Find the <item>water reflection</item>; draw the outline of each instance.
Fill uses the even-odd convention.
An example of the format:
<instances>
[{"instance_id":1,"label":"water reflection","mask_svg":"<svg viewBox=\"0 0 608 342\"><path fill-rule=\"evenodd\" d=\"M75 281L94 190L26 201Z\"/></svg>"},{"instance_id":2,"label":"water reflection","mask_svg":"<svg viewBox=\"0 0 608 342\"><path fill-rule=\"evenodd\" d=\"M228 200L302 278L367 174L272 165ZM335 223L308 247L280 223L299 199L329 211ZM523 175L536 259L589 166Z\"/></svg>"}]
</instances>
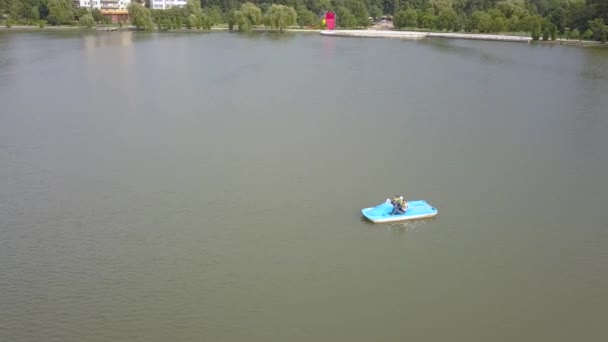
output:
<instances>
[{"instance_id":1,"label":"water reflection","mask_svg":"<svg viewBox=\"0 0 608 342\"><path fill-rule=\"evenodd\" d=\"M136 52L135 44L137 32L106 32L88 35L82 37L83 58L82 63L82 74L85 79L90 100L98 106L107 108L111 110L118 107L127 108L130 103L130 98L121 93L115 85L119 83L128 88L135 88ZM98 65L107 64L109 60L111 68L100 69ZM106 95L102 97L97 95L102 93Z\"/></svg>"},{"instance_id":2,"label":"water reflection","mask_svg":"<svg viewBox=\"0 0 608 342\"><path fill-rule=\"evenodd\" d=\"M2 76L6 73L8 73L9 68L11 64L11 61L10 56L8 52L10 49L10 36L4 36L0 35L0 76Z\"/></svg>"},{"instance_id":3,"label":"water reflection","mask_svg":"<svg viewBox=\"0 0 608 342\"><path fill-rule=\"evenodd\" d=\"M605 94L605 79L608 78L608 50L602 49L603 50L586 49L583 54L578 63L579 75L583 77L577 77L578 82L571 87L570 89L574 95L572 100L575 104L575 113L571 113L574 119L571 130L574 138L574 147L577 153L586 154L589 152L588 146L594 145L596 141L600 141L608 126L608 115L606 115L606 107L604 98ZM603 160L608 161L604 156Z\"/></svg>"},{"instance_id":4,"label":"water reflection","mask_svg":"<svg viewBox=\"0 0 608 342\"><path fill-rule=\"evenodd\" d=\"M324 37L326 36L322 37L323 49L326 57L333 57L335 52L335 38L333 37Z\"/></svg>"},{"instance_id":5,"label":"water reflection","mask_svg":"<svg viewBox=\"0 0 608 342\"><path fill-rule=\"evenodd\" d=\"M274 41L281 42L289 42L293 40L296 36L296 34L287 32L282 32L284 33L278 32L266 32L264 36Z\"/></svg>"},{"instance_id":6,"label":"water reflection","mask_svg":"<svg viewBox=\"0 0 608 342\"><path fill-rule=\"evenodd\" d=\"M85 49L89 50L103 47L116 46L120 46L125 47L132 46L134 43L136 33L131 31L124 32L110 32L100 33L89 35L83 37L83 44Z\"/></svg>"},{"instance_id":7,"label":"water reflection","mask_svg":"<svg viewBox=\"0 0 608 342\"><path fill-rule=\"evenodd\" d=\"M597 56L598 60L607 59L608 51L599 51L595 54L588 50L567 46L496 42L481 42L462 40L454 40L434 38L420 42L434 50L450 56L456 55L483 63L491 63L503 67L522 68L534 73L551 74L569 78L575 75L581 75L586 78L604 79L608 77L602 68L597 66L602 63L586 63L595 67L584 69L581 73L580 66L582 56ZM488 45L493 45L493 49L487 49ZM522 55L527 55L527 58L518 58Z\"/></svg>"}]
</instances>

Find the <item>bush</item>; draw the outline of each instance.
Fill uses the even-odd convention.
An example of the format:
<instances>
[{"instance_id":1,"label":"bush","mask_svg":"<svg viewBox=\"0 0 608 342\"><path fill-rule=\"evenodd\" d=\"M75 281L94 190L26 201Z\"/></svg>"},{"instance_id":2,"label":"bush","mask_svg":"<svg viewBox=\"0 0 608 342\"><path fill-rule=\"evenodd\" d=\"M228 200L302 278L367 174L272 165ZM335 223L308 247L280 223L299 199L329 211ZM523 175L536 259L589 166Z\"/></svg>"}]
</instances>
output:
<instances>
[{"instance_id":1,"label":"bush","mask_svg":"<svg viewBox=\"0 0 608 342\"><path fill-rule=\"evenodd\" d=\"M582 36L583 39L587 40L593 37L593 32L589 29L585 31Z\"/></svg>"},{"instance_id":2,"label":"bush","mask_svg":"<svg viewBox=\"0 0 608 342\"><path fill-rule=\"evenodd\" d=\"M579 39L580 37L580 31L579 33L578 29L576 29L572 30L569 34L569 38L572 39Z\"/></svg>"},{"instance_id":3,"label":"bush","mask_svg":"<svg viewBox=\"0 0 608 342\"><path fill-rule=\"evenodd\" d=\"M6 26L6 28L11 28L12 26L12 22L10 17L9 16L6 20L5 24Z\"/></svg>"},{"instance_id":4,"label":"bush","mask_svg":"<svg viewBox=\"0 0 608 342\"><path fill-rule=\"evenodd\" d=\"M80 17L80 25L84 26L88 28L91 28L95 23L93 16L90 14L86 14Z\"/></svg>"},{"instance_id":5,"label":"bush","mask_svg":"<svg viewBox=\"0 0 608 342\"><path fill-rule=\"evenodd\" d=\"M43 28L45 27L47 23L46 20L39 20L38 22L39 28Z\"/></svg>"},{"instance_id":6,"label":"bush","mask_svg":"<svg viewBox=\"0 0 608 342\"><path fill-rule=\"evenodd\" d=\"M297 20L300 27L307 27L312 26L316 23L317 19L317 17L314 13L309 10L305 8L300 8L297 13Z\"/></svg>"},{"instance_id":7,"label":"bush","mask_svg":"<svg viewBox=\"0 0 608 342\"><path fill-rule=\"evenodd\" d=\"M549 39L550 33L549 29L547 28L546 27L543 31L542 37L543 41L547 41Z\"/></svg>"},{"instance_id":8,"label":"bush","mask_svg":"<svg viewBox=\"0 0 608 342\"><path fill-rule=\"evenodd\" d=\"M173 26L173 24L171 20L167 18L166 18L162 20L162 22L161 26L166 30L170 30Z\"/></svg>"},{"instance_id":9,"label":"bush","mask_svg":"<svg viewBox=\"0 0 608 342\"><path fill-rule=\"evenodd\" d=\"M402 10L396 13L395 13L394 17L393 24L396 29L399 29L407 27L406 22L406 11L404 10Z\"/></svg>"},{"instance_id":10,"label":"bush","mask_svg":"<svg viewBox=\"0 0 608 342\"><path fill-rule=\"evenodd\" d=\"M213 26L213 21L214 19L210 16L204 13L199 18L200 28L207 30L211 30L212 26Z\"/></svg>"},{"instance_id":11,"label":"bush","mask_svg":"<svg viewBox=\"0 0 608 342\"><path fill-rule=\"evenodd\" d=\"M535 23L532 28L531 32L531 36L533 40L538 41L540 38L541 32L540 23Z\"/></svg>"}]
</instances>

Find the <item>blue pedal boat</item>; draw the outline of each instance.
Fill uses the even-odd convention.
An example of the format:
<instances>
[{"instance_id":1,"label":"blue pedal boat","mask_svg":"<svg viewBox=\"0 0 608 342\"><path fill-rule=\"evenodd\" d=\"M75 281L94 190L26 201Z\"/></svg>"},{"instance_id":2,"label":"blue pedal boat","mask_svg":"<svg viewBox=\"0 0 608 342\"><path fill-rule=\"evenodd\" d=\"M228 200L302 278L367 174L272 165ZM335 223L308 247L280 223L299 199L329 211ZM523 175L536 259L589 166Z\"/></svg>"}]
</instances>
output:
<instances>
[{"instance_id":1,"label":"blue pedal boat","mask_svg":"<svg viewBox=\"0 0 608 342\"><path fill-rule=\"evenodd\" d=\"M408 208L404 214L391 214L393 206L388 198L385 202L376 206L362 209L362 213L366 218L375 223L395 222L433 217L437 215L438 211L424 200L415 200L407 202Z\"/></svg>"}]
</instances>

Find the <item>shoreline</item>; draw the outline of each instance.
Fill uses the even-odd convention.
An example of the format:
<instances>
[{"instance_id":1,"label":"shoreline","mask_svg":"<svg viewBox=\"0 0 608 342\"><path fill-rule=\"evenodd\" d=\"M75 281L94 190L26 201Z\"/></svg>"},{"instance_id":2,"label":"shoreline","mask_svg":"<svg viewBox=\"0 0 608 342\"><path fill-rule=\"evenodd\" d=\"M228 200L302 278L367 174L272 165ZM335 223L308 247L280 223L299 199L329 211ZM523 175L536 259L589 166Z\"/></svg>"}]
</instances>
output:
<instances>
[{"instance_id":1,"label":"shoreline","mask_svg":"<svg viewBox=\"0 0 608 342\"><path fill-rule=\"evenodd\" d=\"M11 28L7 28L5 25L0 26L0 31L9 31L13 30L18 31L25 30L23 31L40 30L40 31L47 30L80 30L78 29L86 30L90 29L86 27L82 26L66 26L68 25L60 26L52 26L48 25L42 28L37 25L14 25L13 24ZM90 30L92 30L95 28L91 28Z\"/></svg>"},{"instance_id":2,"label":"shoreline","mask_svg":"<svg viewBox=\"0 0 608 342\"><path fill-rule=\"evenodd\" d=\"M552 45L562 45L586 48L608 48L608 44L602 44L596 41L564 39L550 40L546 41L542 40L534 41L530 36L512 35L490 34L464 33L446 32L410 31L383 30L323 30L319 33L325 36L363 38L382 38L412 40L418 40L428 38L459 39L470 40L525 43L529 44Z\"/></svg>"},{"instance_id":3,"label":"shoreline","mask_svg":"<svg viewBox=\"0 0 608 342\"><path fill-rule=\"evenodd\" d=\"M382 38L412 40L419 40L429 38L457 39L523 43L547 45L562 45L587 48L591 47L604 48L608 48L608 44L601 44L600 42L584 40L582 41L562 38L552 41L533 41L531 37L518 35L485 34L444 32L414 31L384 30L329 30L298 28L288 28L283 31L286 33L301 33L318 34L330 37L375 38ZM115 32L136 31L136 27L131 25L125 25L121 27L111 25L105 26L98 26L90 28L79 26L46 26L42 28L38 26L22 25L15 25L10 28L4 26L0 26L0 32L8 32L13 31L17 32L38 31L75 31L106 32ZM229 31L228 27L220 26L218 27L213 27L209 30L189 29L185 28L165 31L155 27L153 32L194 33L207 33L221 31ZM266 32L273 33L278 31L263 27L254 27L250 32ZM240 33L236 30L231 32Z\"/></svg>"},{"instance_id":4,"label":"shoreline","mask_svg":"<svg viewBox=\"0 0 608 342\"><path fill-rule=\"evenodd\" d=\"M489 34L450 33L436 32L410 31L357 30L325 30L320 33L326 36L349 37L384 38L413 39L423 39L429 37L456 39L496 41L519 42L529 43L532 39L531 37L521 36L512 36Z\"/></svg>"}]
</instances>

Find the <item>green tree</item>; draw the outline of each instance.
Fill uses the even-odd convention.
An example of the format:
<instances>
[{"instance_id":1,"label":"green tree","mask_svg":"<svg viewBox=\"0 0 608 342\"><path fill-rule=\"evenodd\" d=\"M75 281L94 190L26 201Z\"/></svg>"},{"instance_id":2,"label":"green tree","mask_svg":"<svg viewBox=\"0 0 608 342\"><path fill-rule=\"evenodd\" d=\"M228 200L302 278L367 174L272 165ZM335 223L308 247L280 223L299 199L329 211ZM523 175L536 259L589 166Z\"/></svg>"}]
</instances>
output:
<instances>
[{"instance_id":1,"label":"green tree","mask_svg":"<svg viewBox=\"0 0 608 342\"><path fill-rule=\"evenodd\" d=\"M549 40L550 34L550 32L548 28L546 28L543 30L542 37L543 41L545 41Z\"/></svg>"},{"instance_id":2,"label":"green tree","mask_svg":"<svg viewBox=\"0 0 608 342\"><path fill-rule=\"evenodd\" d=\"M35 7L31 7L29 18L31 22L36 22L40 19L40 15L38 6L33 6Z\"/></svg>"},{"instance_id":3,"label":"green tree","mask_svg":"<svg viewBox=\"0 0 608 342\"><path fill-rule=\"evenodd\" d=\"M128 9L129 15L131 19L131 23L136 26L137 30L142 30L149 31L153 30L153 25L151 17L150 10L144 7L140 4L136 2L129 3Z\"/></svg>"},{"instance_id":4,"label":"green tree","mask_svg":"<svg viewBox=\"0 0 608 342\"><path fill-rule=\"evenodd\" d=\"M355 18L356 20L356 26L361 27L366 27L370 25L369 16L370 16L367 10L365 3L359 0L346 0L346 6Z\"/></svg>"},{"instance_id":5,"label":"green tree","mask_svg":"<svg viewBox=\"0 0 608 342\"><path fill-rule=\"evenodd\" d=\"M383 15L382 10L379 5L375 4L374 4L370 6L369 11L370 16L377 20L378 19Z\"/></svg>"},{"instance_id":6,"label":"green tree","mask_svg":"<svg viewBox=\"0 0 608 342\"><path fill-rule=\"evenodd\" d=\"M187 29L197 28L196 25L198 18L196 15L192 14L191 13L185 23L185 25ZM194 16L194 20L191 19L193 19L192 17Z\"/></svg>"},{"instance_id":7,"label":"green tree","mask_svg":"<svg viewBox=\"0 0 608 342\"><path fill-rule=\"evenodd\" d=\"M494 32L501 33L499 32L504 32L508 29L508 24L507 19L503 16L500 16L493 18L492 22L491 31Z\"/></svg>"},{"instance_id":8,"label":"green tree","mask_svg":"<svg viewBox=\"0 0 608 342\"><path fill-rule=\"evenodd\" d=\"M237 11L229 11L226 15L226 21L228 25L229 30L232 31L234 27L235 24L236 26L236 19L237 21L236 15L237 17Z\"/></svg>"},{"instance_id":9,"label":"green tree","mask_svg":"<svg viewBox=\"0 0 608 342\"><path fill-rule=\"evenodd\" d=\"M562 7L561 8L561 4L560 7L555 8L549 13L548 18L557 28L558 31L563 33L565 29L567 24L568 14L567 10Z\"/></svg>"},{"instance_id":10,"label":"green tree","mask_svg":"<svg viewBox=\"0 0 608 342\"><path fill-rule=\"evenodd\" d=\"M77 7L75 8L74 9L74 17L79 21L81 20L79 19L85 15L90 13L88 8L84 7Z\"/></svg>"},{"instance_id":11,"label":"green tree","mask_svg":"<svg viewBox=\"0 0 608 342\"><path fill-rule=\"evenodd\" d=\"M341 3L333 5L331 0L306 0L307 7L315 14L319 14L324 11L332 10L336 9L338 6L343 4Z\"/></svg>"},{"instance_id":12,"label":"green tree","mask_svg":"<svg viewBox=\"0 0 608 342\"><path fill-rule=\"evenodd\" d=\"M219 6L214 6L207 8L203 11L208 17L210 21L212 26L219 25L222 21L222 12Z\"/></svg>"},{"instance_id":13,"label":"green tree","mask_svg":"<svg viewBox=\"0 0 608 342\"><path fill-rule=\"evenodd\" d=\"M243 32L251 30L252 27L258 25L262 23L262 16L261 9L254 4L250 2L246 2L241 6L239 10L234 12L234 16L236 24L238 25L239 31L243 31Z\"/></svg>"},{"instance_id":14,"label":"green tree","mask_svg":"<svg viewBox=\"0 0 608 342\"><path fill-rule=\"evenodd\" d=\"M282 33L287 27L295 25L297 21L297 14L294 8L282 5L272 4L268 10L265 16L266 23L271 29L275 30L277 29Z\"/></svg>"},{"instance_id":15,"label":"green tree","mask_svg":"<svg viewBox=\"0 0 608 342\"><path fill-rule=\"evenodd\" d=\"M393 24L395 28L400 29L409 27L414 28L418 26L417 22L418 20L417 11L413 9L408 9L406 10L402 10L396 13L393 18Z\"/></svg>"},{"instance_id":16,"label":"green tree","mask_svg":"<svg viewBox=\"0 0 608 342\"><path fill-rule=\"evenodd\" d=\"M540 39L541 33L541 26L540 22L537 21L532 24L531 35L532 39L536 41Z\"/></svg>"},{"instance_id":17,"label":"green tree","mask_svg":"<svg viewBox=\"0 0 608 342\"><path fill-rule=\"evenodd\" d=\"M92 15L95 22L100 23L105 23L106 19L106 17L102 15L100 10L98 9L94 9L91 11L91 15Z\"/></svg>"},{"instance_id":18,"label":"green tree","mask_svg":"<svg viewBox=\"0 0 608 342\"><path fill-rule=\"evenodd\" d=\"M203 12L203 13L200 17L200 19L201 27L206 30L210 30L214 24L210 16Z\"/></svg>"},{"instance_id":19,"label":"green tree","mask_svg":"<svg viewBox=\"0 0 608 342\"><path fill-rule=\"evenodd\" d=\"M72 3L68 0L48 0L47 5L48 11L48 15L46 19L51 25L71 24L73 19Z\"/></svg>"},{"instance_id":20,"label":"green tree","mask_svg":"<svg viewBox=\"0 0 608 342\"><path fill-rule=\"evenodd\" d=\"M429 8L426 12L418 13L418 21L419 27L427 29L433 29L435 26L435 22L436 24L437 17L434 13L434 9L433 8Z\"/></svg>"},{"instance_id":21,"label":"green tree","mask_svg":"<svg viewBox=\"0 0 608 342\"><path fill-rule=\"evenodd\" d=\"M580 34L578 30L579 29L575 29L571 31L570 30L569 38L572 39L580 39Z\"/></svg>"},{"instance_id":22,"label":"green tree","mask_svg":"<svg viewBox=\"0 0 608 342\"><path fill-rule=\"evenodd\" d=\"M300 7L297 11L297 17L298 25L302 27L312 26L316 24L317 24L318 19L316 15L311 11L304 7Z\"/></svg>"},{"instance_id":23,"label":"green tree","mask_svg":"<svg viewBox=\"0 0 608 342\"><path fill-rule=\"evenodd\" d=\"M91 28L95 23L94 19L92 15L93 14L88 13L80 17L79 22L81 26L86 26L84 27Z\"/></svg>"},{"instance_id":24,"label":"green tree","mask_svg":"<svg viewBox=\"0 0 608 342\"><path fill-rule=\"evenodd\" d=\"M392 20L394 28L398 29L398 30L402 29L406 27L405 14L405 10L401 10L397 12L393 16Z\"/></svg>"},{"instance_id":25,"label":"green tree","mask_svg":"<svg viewBox=\"0 0 608 342\"><path fill-rule=\"evenodd\" d=\"M555 41L557 37L557 25L556 25L552 23L549 25L550 37L551 35L551 40Z\"/></svg>"},{"instance_id":26,"label":"green tree","mask_svg":"<svg viewBox=\"0 0 608 342\"><path fill-rule=\"evenodd\" d=\"M455 10L451 8L443 8L439 13L437 17L436 24L436 28L439 30L444 30L453 31L457 25L458 18L457 14Z\"/></svg>"},{"instance_id":27,"label":"green tree","mask_svg":"<svg viewBox=\"0 0 608 342\"><path fill-rule=\"evenodd\" d=\"M456 25L454 29L456 32L460 32L461 31L467 26L468 22L468 18L465 12L461 11L458 15L458 19L456 23Z\"/></svg>"},{"instance_id":28,"label":"green tree","mask_svg":"<svg viewBox=\"0 0 608 342\"><path fill-rule=\"evenodd\" d=\"M357 20L354 15L350 12L350 10L343 6L336 8L337 21L337 25L340 27L345 28L353 28L357 27Z\"/></svg>"},{"instance_id":29,"label":"green tree","mask_svg":"<svg viewBox=\"0 0 608 342\"><path fill-rule=\"evenodd\" d=\"M533 30L538 29L538 32L539 38L542 31L542 17L538 16L530 16L525 18L522 22L521 27L522 29L528 32L532 32Z\"/></svg>"},{"instance_id":30,"label":"green tree","mask_svg":"<svg viewBox=\"0 0 608 342\"><path fill-rule=\"evenodd\" d=\"M607 28L602 18L599 18L592 21L589 21L589 27L593 33L593 39L598 40L600 40L605 32L607 31Z\"/></svg>"},{"instance_id":31,"label":"green tree","mask_svg":"<svg viewBox=\"0 0 608 342\"><path fill-rule=\"evenodd\" d=\"M405 27L410 27L414 28L418 27L419 18L418 16L418 12L414 9L409 9L405 10L404 15L404 19L403 17Z\"/></svg>"},{"instance_id":32,"label":"green tree","mask_svg":"<svg viewBox=\"0 0 608 342\"><path fill-rule=\"evenodd\" d=\"M516 31L520 29L521 22L518 16L517 15L513 15L508 19L507 24L509 31L515 34Z\"/></svg>"},{"instance_id":33,"label":"green tree","mask_svg":"<svg viewBox=\"0 0 608 342\"><path fill-rule=\"evenodd\" d=\"M186 12L190 14L194 14L201 13L202 11L201 6L201 2L198 0L187 0L186 7L185 5Z\"/></svg>"},{"instance_id":34,"label":"green tree","mask_svg":"<svg viewBox=\"0 0 608 342\"><path fill-rule=\"evenodd\" d=\"M408 26L405 23L405 11L402 10L398 12L393 16L393 26L397 29L399 30Z\"/></svg>"},{"instance_id":35,"label":"green tree","mask_svg":"<svg viewBox=\"0 0 608 342\"><path fill-rule=\"evenodd\" d=\"M491 31L493 23L492 17L488 13L481 11L473 12L469 21L471 30L476 30L482 33L486 33Z\"/></svg>"},{"instance_id":36,"label":"green tree","mask_svg":"<svg viewBox=\"0 0 608 342\"><path fill-rule=\"evenodd\" d=\"M166 30L171 30L173 26L171 19L167 18L165 18L161 20L161 27Z\"/></svg>"},{"instance_id":37,"label":"green tree","mask_svg":"<svg viewBox=\"0 0 608 342\"><path fill-rule=\"evenodd\" d=\"M190 29L195 28L200 30L200 29L202 26L200 17L193 13L191 13L189 17L188 15L188 20L186 23L186 27Z\"/></svg>"},{"instance_id":38,"label":"green tree","mask_svg":"<svg viewBox=\"0 0 608 342\"><path fill-rule=\"evenodd\" d=\"M586 40L588 40L592 38L593 36L593 34L592 30L588 29L582 34L582 38Z\"/></svg>"}]
</instances>

